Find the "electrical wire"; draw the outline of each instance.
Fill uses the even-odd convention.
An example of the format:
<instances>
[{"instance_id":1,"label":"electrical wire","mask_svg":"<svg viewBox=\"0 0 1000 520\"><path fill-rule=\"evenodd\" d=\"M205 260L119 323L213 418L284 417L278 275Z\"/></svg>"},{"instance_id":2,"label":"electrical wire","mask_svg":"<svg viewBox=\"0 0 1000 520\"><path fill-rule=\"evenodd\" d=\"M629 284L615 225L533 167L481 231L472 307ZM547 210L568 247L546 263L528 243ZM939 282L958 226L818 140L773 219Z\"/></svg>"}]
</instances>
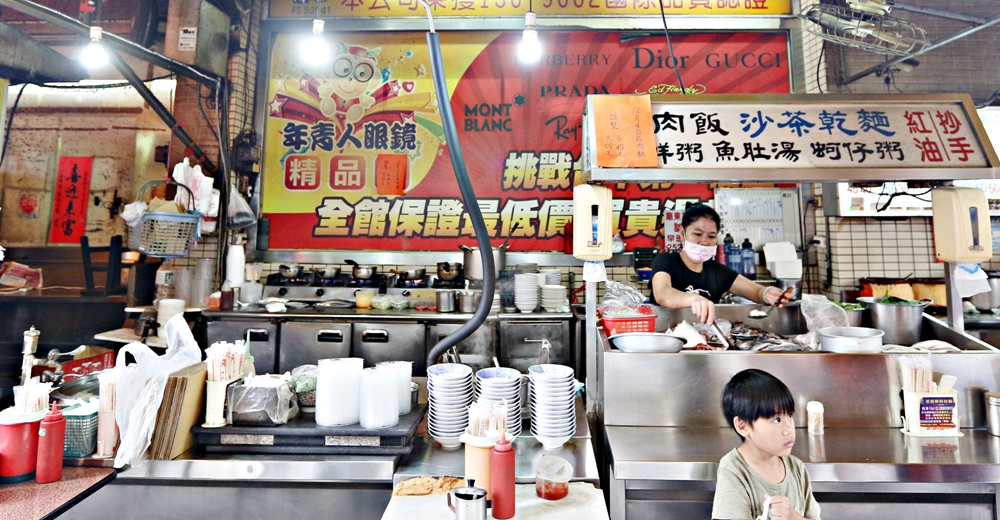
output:
<instances>
[{"instance_id":1,"label":"electrical wire","mask_svg":"<svg viewBox=\"0 0 1000 520\"><path fill-rule=\"evenodd\" d=\"M817 61L816 74L816 83L819 94L824 94L820 78L821 66L822 65L825 53L826 42L824 39L821 44L821 51L819 57Z\"/></svg>"},{"instance_id":2,"label":"electrical wire","mask_svg":"<svg viewBox=\"0 0 1000 520\"><path fill-rule=\"evenodd\" d=\"M95 85L85 85L63 84L45 83L36 86L43 88L70 90L98 90L122 88L131 87L131 83L127 82L114 83ZM143 83L172 78L176 76L175 74L168 74L166 75L144 80Z\"/></svg>"},{"instance_id":3,"label":"electrical wire","mask_svg":"<svg viewBox=\"0 0 1000 520\"><path fill-rule=\"evenodd\" d=\"M6 156L7 148L9 144L12 125L17 108L22 95L28 84L24 84L16 97L11 109L4 134L2 150L0 148L0 165L1 167Z\"/></svg>"},{"instance_id":4,"label":"electrical wire","mask_svg":"<svg viewBox=\"0 0 1000 520\"><path fill-rule=\"evenodd\" d=\"M665 15L665 11L663 5L663 0L658 1L665 35L668 48L669 55L673 62L673 69L677 78L679 88L682 95L687 93L685 88L677 65L678 61L674 55L671 39Z\"/></svg>"}]
</instances>

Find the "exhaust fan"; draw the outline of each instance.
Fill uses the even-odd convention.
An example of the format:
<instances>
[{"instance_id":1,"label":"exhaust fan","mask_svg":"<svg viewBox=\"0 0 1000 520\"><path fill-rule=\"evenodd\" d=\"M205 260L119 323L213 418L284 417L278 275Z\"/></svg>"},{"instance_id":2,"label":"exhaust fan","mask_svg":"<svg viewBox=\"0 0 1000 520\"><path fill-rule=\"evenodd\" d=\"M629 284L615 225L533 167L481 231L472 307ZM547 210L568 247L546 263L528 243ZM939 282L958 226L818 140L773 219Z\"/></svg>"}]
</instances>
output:
<instances>
[{"instance_id":1,"label":"exhaust fan","mask_svg":"<svg viewBox=\"0 0 1000 520\"><path fill-rule=\"evenodd\" d=\"M918 52L930 44L924 29L905 20L888 16L889 11L895 4L895 0L847 0L847 7L822 4L810 6L801 17L804 30L828 41L878 54L903 56Z\"/></svg>"}]
</instances>

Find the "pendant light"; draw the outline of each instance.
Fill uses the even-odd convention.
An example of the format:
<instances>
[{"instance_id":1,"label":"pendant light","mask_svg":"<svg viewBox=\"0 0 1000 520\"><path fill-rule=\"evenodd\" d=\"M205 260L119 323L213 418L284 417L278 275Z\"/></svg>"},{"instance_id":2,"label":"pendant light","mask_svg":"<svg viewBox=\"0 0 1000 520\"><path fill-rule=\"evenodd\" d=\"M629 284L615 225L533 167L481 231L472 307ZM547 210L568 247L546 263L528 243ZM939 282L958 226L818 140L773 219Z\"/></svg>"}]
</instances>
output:
<instances>
[{"instance_id":1,"label":"pendant light","mask_svg":"<svg viewBox=\"0 0 1000 520\"><path fill-rule=\"evenodd\" d=\"M85 48L80 56L80 60L85 67L89 69L94 69L104 66L108 60L106 52L101 42L102 36L102 28L95 26L90 26L90 42Z\"/></svg>"},{"instance_id":2,"label":"pendant light","mask_svg":"<svg viewBox=\"0 0 1000 520\"><path fill-rule=\"evenodd\" d=\"M536 28L536 15L533 11L531 1L529 0L529 10L525 16L525 28L523 32L521 44L519 44L517 57L519 62L529 64L538 61L542 53L542 48L538 38L538 34Z\"/></svg>"},{"instance_id":3,"label":"pendant light","mask_svg":"<svg viewBox=\"0 0 1000 520\"><path fill-rule=\"evenodd\" d=\"M331 52L328 44L323 36L325 24L323 20L315 19L313 23L312 35L303 43L300 49L300 53L303 59L308 63L314 65L321 65L329 61Z\"/></svg>"}]
</instances>

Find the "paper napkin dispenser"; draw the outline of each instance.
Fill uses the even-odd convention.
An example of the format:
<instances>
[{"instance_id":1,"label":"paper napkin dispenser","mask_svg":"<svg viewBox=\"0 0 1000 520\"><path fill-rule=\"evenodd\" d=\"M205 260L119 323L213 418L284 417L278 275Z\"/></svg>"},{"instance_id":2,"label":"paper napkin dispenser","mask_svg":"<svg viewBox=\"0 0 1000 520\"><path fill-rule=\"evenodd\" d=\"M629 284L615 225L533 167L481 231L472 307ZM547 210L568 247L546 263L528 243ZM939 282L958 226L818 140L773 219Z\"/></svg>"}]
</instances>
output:
<instances>
[{"instance_id":1,"label":"paper napkin dispenser","mask_svg":"<svg viewBox=\"0 0 1000 520\"><path fill-rule=\"evenodd\" d=\"M610 259L612 255L612 192L610 188L601 185L587 184L582 184L574 187L573 194L574 207L573 230L573 254L578 259L588 261L597 261Z\"/></svg>"},{"instance_id":2,"label":"paper napkin dispenser","mask_svg":"<svg viewBox=\"0 0 1000 520\"><path fill-rule=\"evenodd\" d=\"M984 190L973 188L942 187L932 190L933 228L936 257L939 261L961 263L978 263L990 260L992 256L991 228L988 203Z\"/></svg>"}]
</instances>

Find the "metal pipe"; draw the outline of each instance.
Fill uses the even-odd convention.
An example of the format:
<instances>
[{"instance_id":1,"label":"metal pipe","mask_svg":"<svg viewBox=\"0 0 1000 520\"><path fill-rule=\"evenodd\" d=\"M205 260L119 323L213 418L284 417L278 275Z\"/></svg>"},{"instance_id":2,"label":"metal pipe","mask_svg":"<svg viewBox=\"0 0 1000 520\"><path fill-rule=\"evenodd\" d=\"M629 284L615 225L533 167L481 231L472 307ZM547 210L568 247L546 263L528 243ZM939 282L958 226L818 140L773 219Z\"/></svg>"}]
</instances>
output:
<instances>
[{"instance_id":1,"label":"metal pipe","mask_svg":"<svg viewBox=\"0 0 1000 520\"><path fill-rule=\"evenodd\" d=\"M977 16L960 13L956 13L931 7L902 4L895 4L892 9L906 11L934 17L966 22L973 24L981 24L986 23L987 19Z\"/></svg>"},{"instance_id":2,"label":"metal pipe","mask_svg":"<svg viewBox=\"0 0 1000 520\"><path fill-rule=\"evenodd\" d=\"M203 167L210 171L215 171L216 167L212 161L208 159L203 150L194 142L186 131L180 125L165 106L157 99L153 93L142 81L115 49L107 48L107 54L109 60L122 75L136 90L143 99L157 114L185 146L191 150L202 163Z\"/></svg>"},{"instance_id":3,"label":"metal pipe","mask_svg":"<svg viewBox=\"0 0 1000 520\"><path fill-rule=\"evenodd\" d=\"M455 332L440 340L427 354L427 367L432 366L440 355L474 333L486 320L493 302L496 274L490 239L481 211L464 163L450 102L438 36L431 25L427 37L433 78L439 110L452 164L461 193L473 225L481 255L483 267L483 289L481 302L473 317ZM427 12L429 20L432 20L431 9L424 0L419 0Z\"/></svg>"},{"instance_id":4,"label":"metal pipe","mask_svg":"<svg viewBox=\"0 0 1000 520\"><path fill-rule=\"evenodd\" d=\"M177 74L194 80L205 85L212 87L217 85L218 78L203 73L184 63L169 58L109 32L104 32L101 40L106 46L143 60ZM0 5L33 17L80 36L89 38L90 26L53 9L28 0L0 0Z\"/></svg>"},{"instance_id":5,"label":"metal pipe","mask_svg":"<svg viewBox=\"0 0 1000 520\"><path fill-rule=\"evenodd\" d=\"M957 272L959 264L954 262L945 262L945 281L947 300L948 325L954 330L960 333L964 333L964 313L962 300L955 282Z\"/></svg>"},{"instance_id":6,"label":"metal pipe","mask_svg":"<svg viewBox=\"0 0 1000 520\"><path fill-rule=\"evenodd\" d=\"M987 19L983 24L968 28L948 36L943 39L916 52L906 56L902 56L874 66L845 79L838 81L839 86L847 85L871 74L887 70L894 65L898 64L962 38L969 35L994 25L1000 22L1000 14Z\"/></svg>"}]
</instances>

